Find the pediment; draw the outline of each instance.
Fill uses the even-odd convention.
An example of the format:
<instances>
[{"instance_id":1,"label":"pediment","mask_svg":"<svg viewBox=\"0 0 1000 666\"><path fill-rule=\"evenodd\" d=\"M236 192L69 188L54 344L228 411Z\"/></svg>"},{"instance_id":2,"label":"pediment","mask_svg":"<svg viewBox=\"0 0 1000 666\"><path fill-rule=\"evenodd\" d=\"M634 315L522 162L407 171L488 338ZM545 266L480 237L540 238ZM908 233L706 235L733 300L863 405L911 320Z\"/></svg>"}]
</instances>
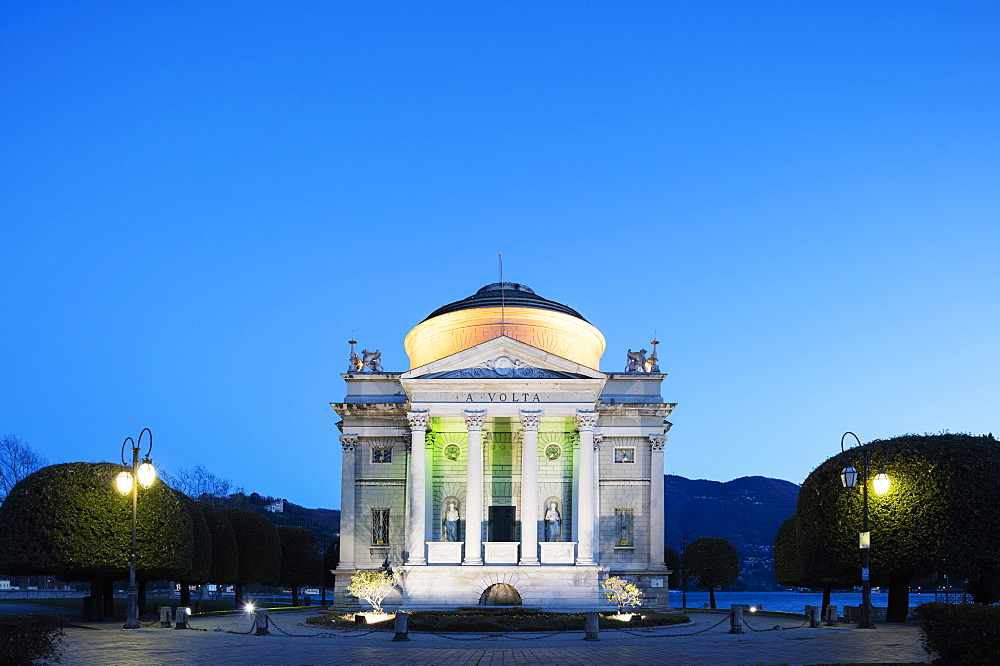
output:
<instances>
[{"instance_id":1,"label":"pediment","mask_svg":"<svg viewBox=\"0 0 1000 666\"><path fill-rule=\"evenodd\" d=\"M414 369L401 375L401 379L576 379L584 378L604 379L605 375L601 372L506 336L501 336Z\"/></svg>"}]
</instances>

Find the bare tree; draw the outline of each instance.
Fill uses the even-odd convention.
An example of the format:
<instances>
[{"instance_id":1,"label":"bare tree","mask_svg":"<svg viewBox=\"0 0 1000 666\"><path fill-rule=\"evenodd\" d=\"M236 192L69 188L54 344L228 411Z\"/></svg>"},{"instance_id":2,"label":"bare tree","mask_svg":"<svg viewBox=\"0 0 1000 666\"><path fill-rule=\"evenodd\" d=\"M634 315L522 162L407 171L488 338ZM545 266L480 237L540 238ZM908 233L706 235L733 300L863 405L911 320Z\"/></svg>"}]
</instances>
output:
<instances>
[{"instance_id":1,"label":"bare tree","mask_svg":"<svg viewBox=\"0 0 1000 666\"><path fill-rule=\"evenodd\" d=\"M15 435L7 434L0 437L0 504L4 501L7 495L16 483L40 468L45 466L49 463L44 457L38 454L23 440Z\"/></svg>"},{"instance_id":2,"label":"bare tree","mask_svg":"<svg viewBox=\"0 0 1000 666\"><path fill-rule=\"evenodd\" d=\"M235 486L230 480L219 477L210 472L203 465L197 465L191 468L181 467L173 474L163 473L164 481L171 487L194 499L214 504L213 499L226 498L235 493L243 492L243 488Z\"/></svg>"}]
</instances>

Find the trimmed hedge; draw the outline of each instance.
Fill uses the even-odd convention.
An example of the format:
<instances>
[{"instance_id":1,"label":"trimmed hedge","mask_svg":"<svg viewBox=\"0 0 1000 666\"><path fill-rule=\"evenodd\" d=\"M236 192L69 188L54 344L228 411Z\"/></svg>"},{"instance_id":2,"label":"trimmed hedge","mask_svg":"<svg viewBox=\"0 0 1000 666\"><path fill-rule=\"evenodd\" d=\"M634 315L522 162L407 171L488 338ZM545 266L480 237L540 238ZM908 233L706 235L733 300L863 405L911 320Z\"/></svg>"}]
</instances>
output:
<instances>
[{"instance_id":1,"label":"trimmed hedge","mask_svg":"<svg viewBox=\"0 0 1000 666\"><path fill-rule=\"evenodd\" d=\"M0 664L18 665L23 664L32 664L39 660L58 661L62 649L61 640L64 635L65 618L61 615L48 613L17 615L0 615Z\"/></svg>"},{"instance_id":2,"label":"trimmed hedge","mask_svg":"<svg viewBox=\"0 0 1000 666\"><path fill-rule=\"evenodd\" d=\"M76 462L49 466L35 472L17 483L0 508L0 570L15 575L57 574L64 580L124 579L128 577L132 516L131 498L120 494L115 487L115 478L123 467L117 464ZM190 516L171 489L158 478L149 489L140 488L138 506L137 567L139 577L147 579L177 579L192 568L193 531Z\"/></svg>"},{"instance_id":3,"label":"trimmed hedge","mask_svg":"<svg viewBox=\"0 0 1000 666\"><path fill-rule=\"evenodd\" d=\"M922 635L921 644L927 652L936 658L934 663L955 664L994 664L997 659L997 647L1000 643L1000 607L984 606L973 604L951 604L934 602L920 605L915 610L915 616Z\"/></svg>"}]
</instances>

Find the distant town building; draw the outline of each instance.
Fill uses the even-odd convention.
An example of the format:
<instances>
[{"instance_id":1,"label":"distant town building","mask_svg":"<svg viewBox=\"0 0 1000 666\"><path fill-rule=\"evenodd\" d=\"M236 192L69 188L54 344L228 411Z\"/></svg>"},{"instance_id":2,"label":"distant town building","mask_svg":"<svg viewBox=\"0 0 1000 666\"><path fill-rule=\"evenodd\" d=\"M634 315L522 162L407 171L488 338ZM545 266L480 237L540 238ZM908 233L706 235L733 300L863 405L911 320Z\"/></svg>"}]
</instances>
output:
<instances>
[{"instance_id":1,"label":"distant town building","mask_svg":"<svg viewBox=\"0 0 1000 666\"><path fill-rule=\"evenodd\" d=\"M265 505L265 509L270 512L275 513L284 513L285 499L280 499L276 501L269 504Z\"/></svg>"},{"instance_id":2,"label":"distant town building","mask_svg":"<svg viewBox=\"0 0 1000 666\"><path fill-rule=\"evenodd\" d=\"M624 371L607 373L597 369L606 344L602 333L572 308L541 297L517 283L494 283L465 299L440 307L410 331L403 342L411 363L408 372L383 371L380 351L356 350L352 339L344 402L330 403L339 416L343 451L340 553L336 594L342 603L349 578L358 569L376 569L388 562L397 575L404 609L483 604L519 604L550 607L593 607L604 602L599 583L614 575L624 576L665 606L663 454L673 403L663 402L656 349L622 353Z\"/></svg>"}]
</instances>

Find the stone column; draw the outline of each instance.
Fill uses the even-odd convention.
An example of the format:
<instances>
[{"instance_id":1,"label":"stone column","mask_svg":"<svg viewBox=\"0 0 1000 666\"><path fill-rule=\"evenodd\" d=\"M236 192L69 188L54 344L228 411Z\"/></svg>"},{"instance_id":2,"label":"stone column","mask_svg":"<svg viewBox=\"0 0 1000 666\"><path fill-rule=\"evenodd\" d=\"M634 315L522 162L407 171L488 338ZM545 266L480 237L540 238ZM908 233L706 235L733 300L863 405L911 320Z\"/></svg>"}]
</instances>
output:
<instances>
[{"instance_id":1,"label":"stone column","mask_svg":"<svg viewBox=\"0 0 1000 666\"><path fill-rule=\"evenodd\" d=\"M577 565L594 565L593 546L595 521L594 506L594 428L599 414L591 410L577 410L576 423L580 435L579 456L579 496L575 505L575 515L578 528Z\"/></svg>"},{"instance_id":2,"label":"stone column","mask_svg":"<svg viewBox=\"0 0 1000 666\"><path fill-rule=\"evenodd\" d=\"M483 475L483 449L482 430L486 417L486 410L464 410L468 434L466 462L467 466L465 519L466 524L464 565L482 565Z\"/></svg>"},{"instance_id":3,"label":"stone column","mask_svg":"<svg viewBox=\"0 0 1000 666\"><path fill-rule=\"evenodd\" d=\"M650 542L649 561L650 569L665 569L664 560L664 544L665 540L664 527L665 518L664 509L664 448L668 435L649 435L651 457L650 470L649 531Z\"/></svg>"},{"instance_id":4,"label":"stone column","mask_svg":"<svg viewBox=\"0 0 1000 666\"><path fill-rule=\"evenodd\" d=\"M339 437L343 447L342 466L340 550L341 558L337 569L350 570L355 568L355 545L356 537L355 500L356 471L355 464L355 451L359 438L358 434L347 434Z\"/></svg>"},{"instance_id":5,"label":"stone column","mask_svg":"<svg viewBox=\"0 0 1000 666\"><path fill-rule=\"evenodd\" d=\"M408 565L426 565L424 553L426 537L425 522L425 507L426 497L425 476L426 447L425 438L429 420L429 410L418 410L407 413L411 433L410 466L408 482L409 510L407 529Z\"/></svg>"},{"instance_id":6,"label":"stone column","mask_svg":"<svg viewBox=\"0 0 1000 666\"><path fill-rule=\"evenodd\" d=\"M521 495L520 499L521 519L521 565L538 565L538 499L537 476L538 450L538 429L543 412L542 410L520 410L519 414L523 433L521 464Z\"/></svg>"}]
</instances>

